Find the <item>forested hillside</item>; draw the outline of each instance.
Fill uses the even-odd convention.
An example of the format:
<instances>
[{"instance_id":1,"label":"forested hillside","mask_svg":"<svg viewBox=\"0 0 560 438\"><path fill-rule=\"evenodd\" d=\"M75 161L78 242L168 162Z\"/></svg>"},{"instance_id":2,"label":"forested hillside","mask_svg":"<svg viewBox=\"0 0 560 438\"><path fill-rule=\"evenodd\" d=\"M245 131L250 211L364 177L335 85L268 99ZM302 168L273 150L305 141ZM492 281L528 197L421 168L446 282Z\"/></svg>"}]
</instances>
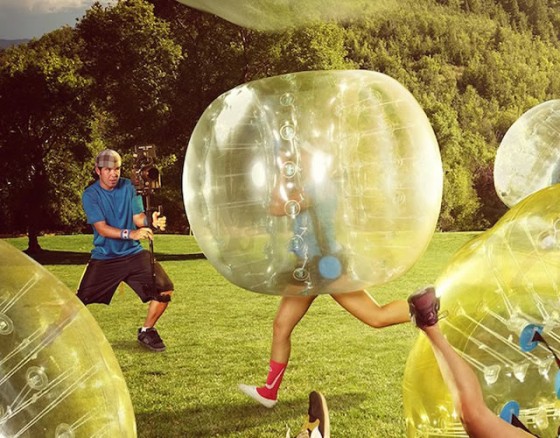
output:
<instances>
[{"instance_id":1,"label":"forested hillside","mask_svg":"<svg viewBox=\"0 0 560 438\"><path fill-rule=\"evenodd\" d=\"M156 143L163 167L163 188L159 194L173 231L186 230L181 191L182 164L191 131L207 105L220 94L244 82L284 73L308 70L360 68L378 71L396 78L412 92L428 114L440 144L445 173L444 200L439 225L442 230L476 230L490 226L507 210L495 194L492 179L493 162L499 142L512 123L531 106L560 96L560 2L549 0L423 0L390 3L380 14L366 4L363 15L344 22L322 22L271 33L259 32L240 27L212 15L194 10L172 0L127 0L110 7L94 5L74 28L63 28L32 42L0 51L0 151L5 159L0 162L0 218L5 233L29 232L31 237L43 231L80 231L86 226L80 204L80 191L88 181L93 156L104 145L126 152L125 165L129 167L134 144Z\"/></svg>"}]
</instances>

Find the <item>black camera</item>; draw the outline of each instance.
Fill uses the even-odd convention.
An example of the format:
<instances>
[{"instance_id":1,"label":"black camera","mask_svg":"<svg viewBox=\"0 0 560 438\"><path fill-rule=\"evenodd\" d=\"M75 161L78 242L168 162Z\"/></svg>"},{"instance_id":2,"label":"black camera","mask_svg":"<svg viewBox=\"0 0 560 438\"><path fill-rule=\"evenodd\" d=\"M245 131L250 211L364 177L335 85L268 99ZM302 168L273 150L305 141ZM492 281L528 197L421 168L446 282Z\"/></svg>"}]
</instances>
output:
<instances>
[{"instance_id":1,"label":"black camera","mask_svg":"<svg viewBox=\"0 0 560 438\"><path fill-rule=\"evenodd\" d=\"M161 177L160 172L156 165L157 158L155 145L140 145L135 147L135 151L133 155L134 161L131 179L139 195L146 196L151 195L155 189L161 188Z\"/></svg>"}]
</instances>

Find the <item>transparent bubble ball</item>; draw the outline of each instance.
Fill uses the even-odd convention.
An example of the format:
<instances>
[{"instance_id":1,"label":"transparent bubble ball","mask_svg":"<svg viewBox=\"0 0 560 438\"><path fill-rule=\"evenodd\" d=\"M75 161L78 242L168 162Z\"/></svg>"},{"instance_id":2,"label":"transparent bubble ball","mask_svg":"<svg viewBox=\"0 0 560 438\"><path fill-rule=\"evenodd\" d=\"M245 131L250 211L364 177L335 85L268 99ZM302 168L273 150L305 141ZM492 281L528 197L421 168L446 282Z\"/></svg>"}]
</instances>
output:
<instances>
[{"instance_id":1,"label":"transparent bubble ball","mask_svg":"<svg viewBox=\"0 0 560 438\"><path fill-rule=\"evenodd\" d=\"M442 191L442 165L437 141L427 117L414 97L397 81L383 74L369 71L315 71L296 73L257 80L237 87L218 97L205 111L196 126L188 146L183 172L183 196L190 225L200 247L210 262L229 281L247 290L268 294L293 295L343 293L390 281L406 272L421 257L433 234L440 210Z\"/></svg>"},{"instance_id":2,"label":"transparent bubble ball","mask_svg":"<svg viewBox=\"0 0 560 438\"><path fill-rule=\"evenodd\" d=\"M494 167L494 180L496 192L500 198L508 207L512 207L527 196L541 189L560 182L560 100L550 100L533 107L522 115L508 130L503 138L497 151Z\"/></svg>"}]
</instances>

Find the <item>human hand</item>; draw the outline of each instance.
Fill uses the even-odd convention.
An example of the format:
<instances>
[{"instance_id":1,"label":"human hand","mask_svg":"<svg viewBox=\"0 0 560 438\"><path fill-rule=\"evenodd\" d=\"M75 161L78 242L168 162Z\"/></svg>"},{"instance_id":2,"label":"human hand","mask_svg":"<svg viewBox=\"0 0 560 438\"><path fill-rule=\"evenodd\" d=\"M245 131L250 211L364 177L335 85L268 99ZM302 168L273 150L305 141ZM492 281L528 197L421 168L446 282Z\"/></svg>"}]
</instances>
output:
<instances>
[{"instance_id":1,"label":"human hand","mask_svg":"<svg viewBox=\"0 0 560 438\"><path fill-rule=\"evenodd\" d=\"M166 225L166 217L164 216L160 216L160 212L156 211L152 213L152 224L154 228L158 228L162 231L165 231Z\"/></svg>"},{"instance_id":2,"label":"human hand","mask_svg":"<svg viewBox=\"0 0 560 438\"><path fill-rule=\"evenodd\" d=\"M139 229L133 230L130 231L130 238L134 240L139 240L148 239L153 240L153 233L152 229L147 227L144 227Z\"/></svg>"}]
</instances>

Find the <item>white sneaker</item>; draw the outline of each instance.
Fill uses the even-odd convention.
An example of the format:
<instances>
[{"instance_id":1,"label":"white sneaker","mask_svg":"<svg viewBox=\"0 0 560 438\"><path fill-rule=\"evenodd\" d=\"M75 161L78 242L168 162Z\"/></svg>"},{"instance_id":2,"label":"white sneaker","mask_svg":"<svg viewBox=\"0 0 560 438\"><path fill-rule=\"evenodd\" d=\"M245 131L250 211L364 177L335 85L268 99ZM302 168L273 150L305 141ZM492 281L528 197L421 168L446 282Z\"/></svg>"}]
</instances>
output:
<instances>
[{"instance_id":1,"label":"white sneaker","mask_svg":"<svg viewBox=\"0 0 560 438\"><path fill-rule=\"evenodd\" d=\"M239 384L239 389L244 393L250 397L257 401L264 406L268 408L272 408L277 402L277 400L268 399L260 395L257 391L257 387L243 384Z\"/></svg>"}]
</instances>

